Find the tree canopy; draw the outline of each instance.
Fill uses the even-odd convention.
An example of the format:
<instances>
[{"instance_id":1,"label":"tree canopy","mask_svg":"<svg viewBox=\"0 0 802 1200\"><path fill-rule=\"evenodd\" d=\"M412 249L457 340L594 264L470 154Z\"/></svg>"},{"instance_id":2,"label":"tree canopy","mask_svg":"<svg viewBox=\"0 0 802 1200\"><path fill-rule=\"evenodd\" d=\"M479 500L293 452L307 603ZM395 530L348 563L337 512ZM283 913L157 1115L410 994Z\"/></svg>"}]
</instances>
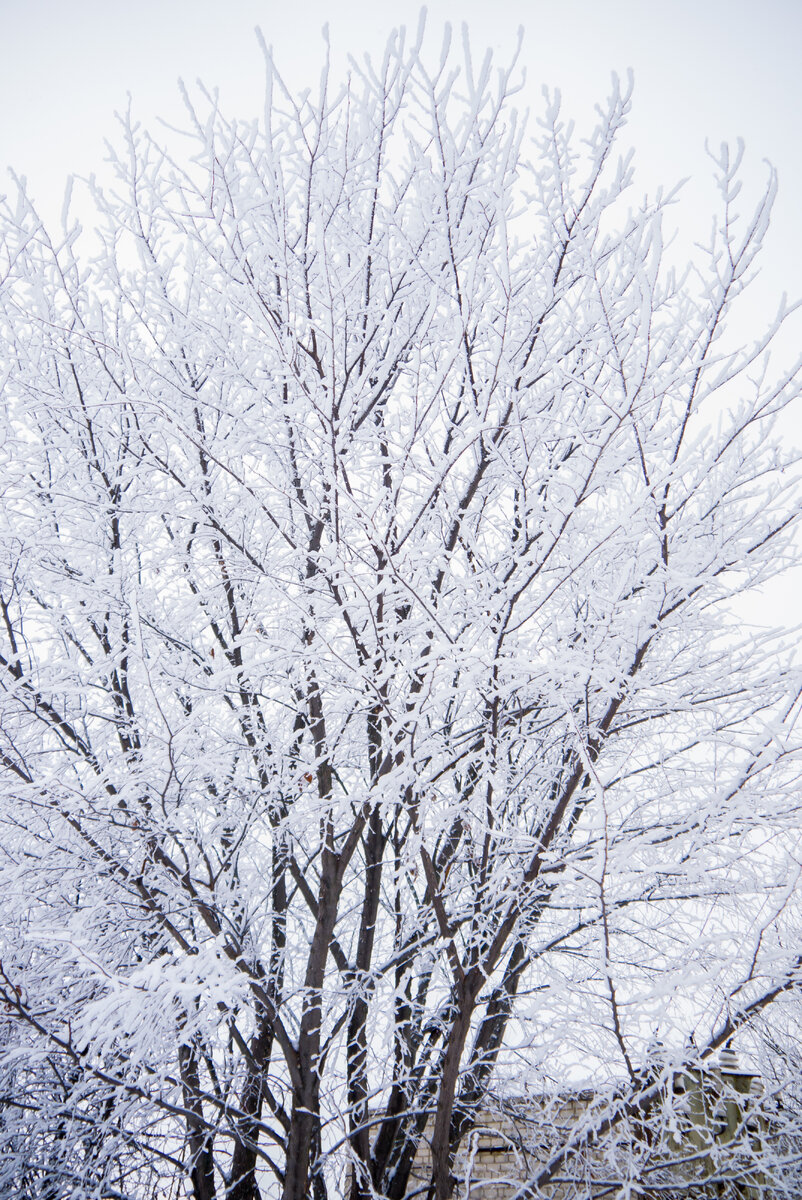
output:
<instances>
[{"instance_id":1,"label":"tree canopy","mask_svg":"<svg viewBox=\"0 0 802 1200\"><path fill-rule=\"evenodd\" d=\"M482 1112L527 1095L550 1132L527 1196L645 1194L678 1119L665 1089L677 1071L703 1071L725 1044L779 1046L766 1103L785 1085L775 1008L791 1028L800 968L799 671L783 638L740 628L737 597L776 578L792 556L799 511L798 456L771 431L800 391L798 372L774 378L766 357L786 312L743 347L727 339L728 317L750 282L769 219L775 176L751 212L738 212L740 153L714 158L721 202L710 241L681 272L664 261L667 196L636 197L631 158L615 149L631 96L616 83L590 139L578 142L553 96L529 125L515 110L516 71L431 56L396 36L382 59L296 98L267 59L266 113L257 122L230 121L211 99L187 103L188 137L179 156L127 118L113 160L115 185L93 188L93 230L46 231L23 188L3 203L0 251L0 479L0 886L4 898L0 947L0 1192L29 1200L88 1197L301 1200L468 1196L459 1156ZM792 1189L794 1150L786 1128L744 1166ZM583 1077L596 1097L583 1124L561 1129L545 1103ZM739 1194L739 1166L705 1161L695 1195Z\"/></svg>"}]
</instances>

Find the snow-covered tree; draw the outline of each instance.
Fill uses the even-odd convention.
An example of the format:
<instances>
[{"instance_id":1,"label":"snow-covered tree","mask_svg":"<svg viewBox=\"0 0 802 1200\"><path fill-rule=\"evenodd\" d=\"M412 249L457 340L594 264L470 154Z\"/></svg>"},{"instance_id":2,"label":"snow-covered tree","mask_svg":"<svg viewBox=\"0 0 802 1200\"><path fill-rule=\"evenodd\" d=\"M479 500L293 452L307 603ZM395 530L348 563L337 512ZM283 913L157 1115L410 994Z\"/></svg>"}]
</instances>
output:
<instances>
[{"instance_id":1,"label":"snow-covered tree","mask_svg":"<svg viewBox=\"0 0 802 1200\"><path fill-rule=\"evenodd\" d=\"M753 274L775 191L773 175L753 212L736 213L740 155L715 157L722 206L709 242L683 272L668 267L661 232L670 196L633 199L631 160L615 149L631 98L616 85L589 140L577 142L552 98L528 130L514 109L516 71L434 60L397 37L379 65L354 66L342 87L325 73L318 97L290 95L270 62L264 119L234 123L208 97L192 107L180 156L125 119L110 187L94 186L94 230L47 232L22 188L3 204L0 308L0 480L0 892L2 896L0 1194L34 1200L87 1197L270 1200L466 1195L458 1157L481 1113L529 1094L533 1111L582 1077L594 1090L586 1121L550 1133L526 1195L547 1196L581 1175L585 1195L610 1195L613 1166L628 1194L645 1194L675 1072L700 1072L800 981L799 675L781 638L739 628L738 596L777 577L790 558L798 509L798 471L771 428L799 392L799 375L773 378L766 357L785 311L747 346L732 343L726 321ZM789 1140L757 1165L781 1187ZM593 1162L604 1152L609 1174L594 1191Z\"/></svg>"}]
</instances>

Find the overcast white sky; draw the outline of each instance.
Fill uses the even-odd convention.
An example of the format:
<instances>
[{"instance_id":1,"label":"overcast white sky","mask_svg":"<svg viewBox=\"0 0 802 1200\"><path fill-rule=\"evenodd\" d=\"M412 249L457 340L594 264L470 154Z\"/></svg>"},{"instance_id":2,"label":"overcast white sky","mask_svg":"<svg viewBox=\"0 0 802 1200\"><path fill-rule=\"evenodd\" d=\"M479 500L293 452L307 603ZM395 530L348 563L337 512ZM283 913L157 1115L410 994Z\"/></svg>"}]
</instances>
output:
<instances>
[{"instance_id":1,"label":"overcast white sky","mask_svg":"<svg viewBox=\"0 0 802 1200\"><path fill-rule=\"evenodd\" d=\"M490 46L503 61L512 53L519 25L525 29L523 62L528 76L526 100L536 109L543 84L562 88L566 110L581 119L608 90L611 72L635 71L636 90L629 134L638 152L642 187L692 176L679 219L703 237L714 198L703 143L745 138L747 146L747 176L755 195L765 176L764 158L779 169L781 190L755 306L769 306L783 290L801 294L802 226L798 213L802 182L802 69L802 0L522 0L435 0L427 6L432 50L437 48L445 21L469 24L476 55ZM315 85L323 56L322 25L329 22L335 62L349 53L378 52L395 24L416 25L421 7L416 0L282 0L27 0L0 0L0 166L25 174L46 218L60 213L64 179L72 171L84 176L102 166L104 137L114 137L114 110L124 108L130 91L136 112L149 125L159 116L181 122L177 77L219 87L226 111L245 117L260 111L263 62L253 31L259 23L287 79L298 86Z\"/></svg>"},{"instance_id":2,"label":"overcast white sky","mask_svg":"<svg viewBox=\"0 0 802 1200\"><path fill-rule=\"evenodd\" d=\"M444 22L468 22L476 54L490 46L503 61L513 52L518 26L525 28L523 61L528 72L527 101L536 108L543 84L562 88L567 110L581 119L607 91L611 72L635 71L636 93L629 133L638 150L643 187L693 176L687 205L701 232L713 197L703 150L706 136L715 144L742 136L747 142L749 178L758 188L767 158L779 168L781 187L766 267L766 291L796 290L802 254L798 198L802 189L802 72L798 63L802 38L802 0L493 0L435 0L427 6L432 49L438 46ZM2 60L0 75L0 163L27 175L34 195L47 215L59 213L64 179L68 173L87 174L102 165L104 137L114 136L114 110L124 107L130 91L136 112L149 124L158 116L181 121L177 77L219 87L226 110L245 117L259 111L262 91L261 55L252 29L259 23L289 81L300 86L316 83L323 52L321 26L328 21L335 58L380 49L393 25L416 25L421 6L414 0L299 0L135 0L0 0Z\"/></svg>"},{"instance_id":3,"label":"overcast white sky","mask_svg":"<svg viewBox=\"0 0 802 1200\"><path fill-rule=\"evenodd\" d=\"M635 103L630 129L644 190L691 175L692 179L677 217L705 237L714 200L703 142L746 139L748 195L756 196L765 178L765 158L778 168L781 188L762 274L754 293L754 315L760 321L784 291L802 297L802 138L799 127L802 110L802 0L518 0L434 0L428 6L428 29L433 52L439 47L444 21L469 24L475 57L490 46L503 62L513 53L518 26L525 27L523 62L527 71L527 103L537 109L542 85L561 87L566 111L582 120L608 91L611 72L635 71ZM252 29L259 24L288 82L299 87L316 84L323 56L322 25L328 21L335 63L349 53L378 52L394 25L416 26L421 6L414 0L282 0L23 0L0 0L0 172L8 165L25 176L46 219L58 218L66 175L86 175L102 166L105 138L114 136L114 110L124 108L130 91L135 111L148 125L161 115L173 124L182 121L177 78L219 87L225 111L247 118L262 106L262 58ZM795 358L802 340L802 320L798 320L781 347L785 361ZM798 415L788 433L802 444L802 416Z\"/></svg>"},{"instance_id":4,"label":"overcast white sky","mask_svg":"<svg viewBox=\"0 0 802 1200\"><path fill-rule=\"evenodd\" d=\"M49 198L69 171L87 173L103 158L102 138L113 131L113 110L124 106L129 90L142 117L180 116L176 78L219 86L226 108L244 117L259 110L262 82L261 57L252 29L259 23L287 77L299 85L316 82L322 55L321 26L328 21L335 53L378 51L395 24L416 25L421 6L414 0L327 0L134 0L0 0L2 60L0 81L0 163L28 174L36 193ZM580 115L606 92L611 72L634 68L637 94L631 129L645 168L666 178L704 172L703 142L745 137L754 169L765 156L779 167L784 190L778 220L784 236L792 236L802 171L799 116L802 111L802 2L796 0L616 0L462 0L436 0L428 6L430 38L435 48L445 21L468 23L477 53L490 45L503 60L511 53L520 24L526 29L524 55L531 103L537 104L542 84L561 86L568 107Z\"/></svg>"}]
</instances>

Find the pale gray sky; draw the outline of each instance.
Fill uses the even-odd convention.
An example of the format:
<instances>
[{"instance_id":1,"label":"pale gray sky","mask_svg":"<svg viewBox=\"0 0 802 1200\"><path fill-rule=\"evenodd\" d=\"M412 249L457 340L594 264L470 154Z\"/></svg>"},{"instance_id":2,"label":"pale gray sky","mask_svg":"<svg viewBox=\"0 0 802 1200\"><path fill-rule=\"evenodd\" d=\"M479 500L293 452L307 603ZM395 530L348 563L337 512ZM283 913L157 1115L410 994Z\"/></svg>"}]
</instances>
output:
<instances>
[{"instance_id":1,"label":"pale gray sky","mask_svg":"<svg viewBox=\"0 0 802 1200\"><path fill-rule=\"evenodd\" d=\"M444 22L469 23L475 58L490 46L503 62L513 53L518 26L526 28L522 62L528 72L525 102L538 109L542 85L561 87L566 112L584 122L608 90L611 72L635 71L635 102L628 134L637 151L638 181L644 190L692 176L676 218L698 238L706 237L715 198L703 143L745 138L747 198L756 197L765 179L765 158L779 168L780 192L761 276L755 288L750 312L759 323L784 291L802 297L802 220L799 211L802 188L802 72L798 64L802 37L802 0L613 0L433 0L428 6L429 39L433 54L439 46ZM225 111L247 118L260 111L263 83L262 58L252 29L260 25L288 82L298 87L316 84L323 57L322 25L328 21L335 64L348 53L379 52L394 25L416 26L421 8L417 0L282 0L134 0L0 0L0 181L7 165L29 178L30 190L47 220L59 217L66 174L86 175L102 167L105 137L114 137L114 110L124 108L130 91L135 113L151 126L160 115L174 124L183 120L176 78L219 87ZM788 366L802 344L802 314L782 342L781 357ZM802 414L798 414L788 433L802 445Z\"/></svg>"},{"instance_id":2,"label":"pale gray sky","mask_svg":"<svg viewBox=\"0 0 802 1200\"><path fill-rule=\"evenodd\" d=\"M779 167L782 188L770 249L778 285L793 289L802 251L796 202L802 188L802 141L798 128L802 94L799 48L802 43L802 0L659 0L435 0L427 6L430 42L436 48L445 21L469 24L476 55L490 45L503 61L513 51L518 25L526 28L523 59L528 74L527 99L536 107L543 84L562 88L567 110L581 118L607 90L611 72L635 69L636 93L630 132L638 151L644 187L692 174L698 182L699 205L704 204L708 174L703 151L705 136L715 144L742 136L747 142L749 174L758 182L764 157ZM0 168L10 165L28 176L34 194L51 213L59 212L63 179L71 171L86 175L102 163L104 137L114 134L113 114L132 93L135 110L149 124L158 115L181 120L176 78L219 86L226 110L246 117L259 110L262 88L261 56L252 29L259 24L291 83L315 84L323 53L321 26L328 20L335 57L380 49L394 24L416 25L421 6L414 0L300 0L138 0L134 3L104 0L0 0L2 59L0 75Z\"/></svg>"},{"instance_id":3,"label":"pale gray sky","mask_svg":"<svg viewBox=\"0 0 802 1200\"><path fill-rule=\"evenodd\" d=\"M523 59L528 77L526 100L536 108L543 84L562 88L566 110L581 119L608 90L611 71L635 70L636 90L629 135L637 148L642 187L692 176L682 220L691 220L702 236L713 197L704 150L705 136L714 144L742 136L747 142L747 177L756 190L764 178L764 157L778 166L781 186L763 282L766 303L784 289L802 292L797 280L802 259L802 223L798 218L798 198L802 190L802 140L798 130L802 101L799 49L802 44L802 0L611 0L435 0L427 6L431 48L438 47L444 21L469 23L476 55L489 45L503 61L511 54L520 24L526 28ZM263 65L253 30L258 23L291 84L315 84L323 56L322 24L329 22L335 59L381 48L394 25L416 26L420 10L417 0L282 0L135 0L0 0L0 170L8 165L25 174L46 216L59 214L64 179L68 173L89 174L103 163L103 138L114 135L113 110L123 108L130 91L136 112L150 125L159 114L172 121L182 120L176 78L219 87L226 111L245 117L260 110Z\"/></svg>"},{"instance_id":4,"label":"pale gray sky","mask_svg":"<svg viewBox=\"0 0 802 1200\"><path fill-rule=\"evenodd\" d=\"M416 0L390 4L380 0L283 0L141 0L128 4L106 0L0 0L2 59L0 83L0 163L27 172L36 191L53 188L68 171L88 172L102 156L102 138L113 130L112 110L125 105L128 90L146 120L159 113L178 117L177 76L220 87L226 107L244 116L257 109L261 94L261 58L252 29L259 23L290 80L298 84L315 82L322 57L321 25L328 20L335 53L378 51L394 24L416 25L420 8ZM519 24L526 29L524 57L531 100L536 104L542 84L561 86L570 108L580 113L606 92L611 72L634 68L637 91L631 130L646 165L667 177L703 170L703 141L744 136L754 165L767 156L781 169L789 209L797 208L790 195L802 181L802 141L797 130L802 99L799 49L802 44L801 0L627 0L462 0L434 0L428 7L431 44L437 46L444 21L468 22L477 53L489 45L504 59L511 52Z\"/></svg>"}]
</instances>

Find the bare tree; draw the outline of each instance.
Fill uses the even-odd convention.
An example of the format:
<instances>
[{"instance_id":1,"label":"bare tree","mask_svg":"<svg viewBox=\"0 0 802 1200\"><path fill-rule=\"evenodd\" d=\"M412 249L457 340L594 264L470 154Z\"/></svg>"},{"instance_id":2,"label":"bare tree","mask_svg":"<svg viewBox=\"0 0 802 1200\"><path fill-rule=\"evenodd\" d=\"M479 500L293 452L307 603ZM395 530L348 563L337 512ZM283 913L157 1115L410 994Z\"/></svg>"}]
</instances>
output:
<instances>
[{"instance_id":1,"label":"bare tree","mask_svg":"<svg viewBox=\"0 0 802 1200\"><path fill-rule=\"evenodd\" d=\"M614 150L631 98L616 85L590 140L577 145L552 98L530 137L514 109L516 71L427 59L396 37L379 65L354 66L342 87L324 74L318 98L289 94L268 57L265 119L242 125L188 101L190 149L179 159L127 118L108 190L94 186L94 241L69 218L54 238L21 188L3 207L0 594L3 1065L0 1192L33 1200L91 1197L451 1198L459 1184L458 1150L494 1095L593 1080L591 1115L532 1169L528 1194L546 1196L606 1138L630 1130L626 1161L642 1163L646 1126L666 1099L648 1052L658 1037L676 1064L702 1064L799 982L799 679L781 639L740 631L734 597L780 573L792 549L799 495L795 458L770 432L799 391L798 374L772 379L766 357L785 311L747 347L727 341L727 318L750 279L770 215L775 177L751 214L736 216L740 155L715 157L722 206L708 247L679 275L662 262L665 197L631 203L632 164Z\"/></svg>"}]
</instances>

